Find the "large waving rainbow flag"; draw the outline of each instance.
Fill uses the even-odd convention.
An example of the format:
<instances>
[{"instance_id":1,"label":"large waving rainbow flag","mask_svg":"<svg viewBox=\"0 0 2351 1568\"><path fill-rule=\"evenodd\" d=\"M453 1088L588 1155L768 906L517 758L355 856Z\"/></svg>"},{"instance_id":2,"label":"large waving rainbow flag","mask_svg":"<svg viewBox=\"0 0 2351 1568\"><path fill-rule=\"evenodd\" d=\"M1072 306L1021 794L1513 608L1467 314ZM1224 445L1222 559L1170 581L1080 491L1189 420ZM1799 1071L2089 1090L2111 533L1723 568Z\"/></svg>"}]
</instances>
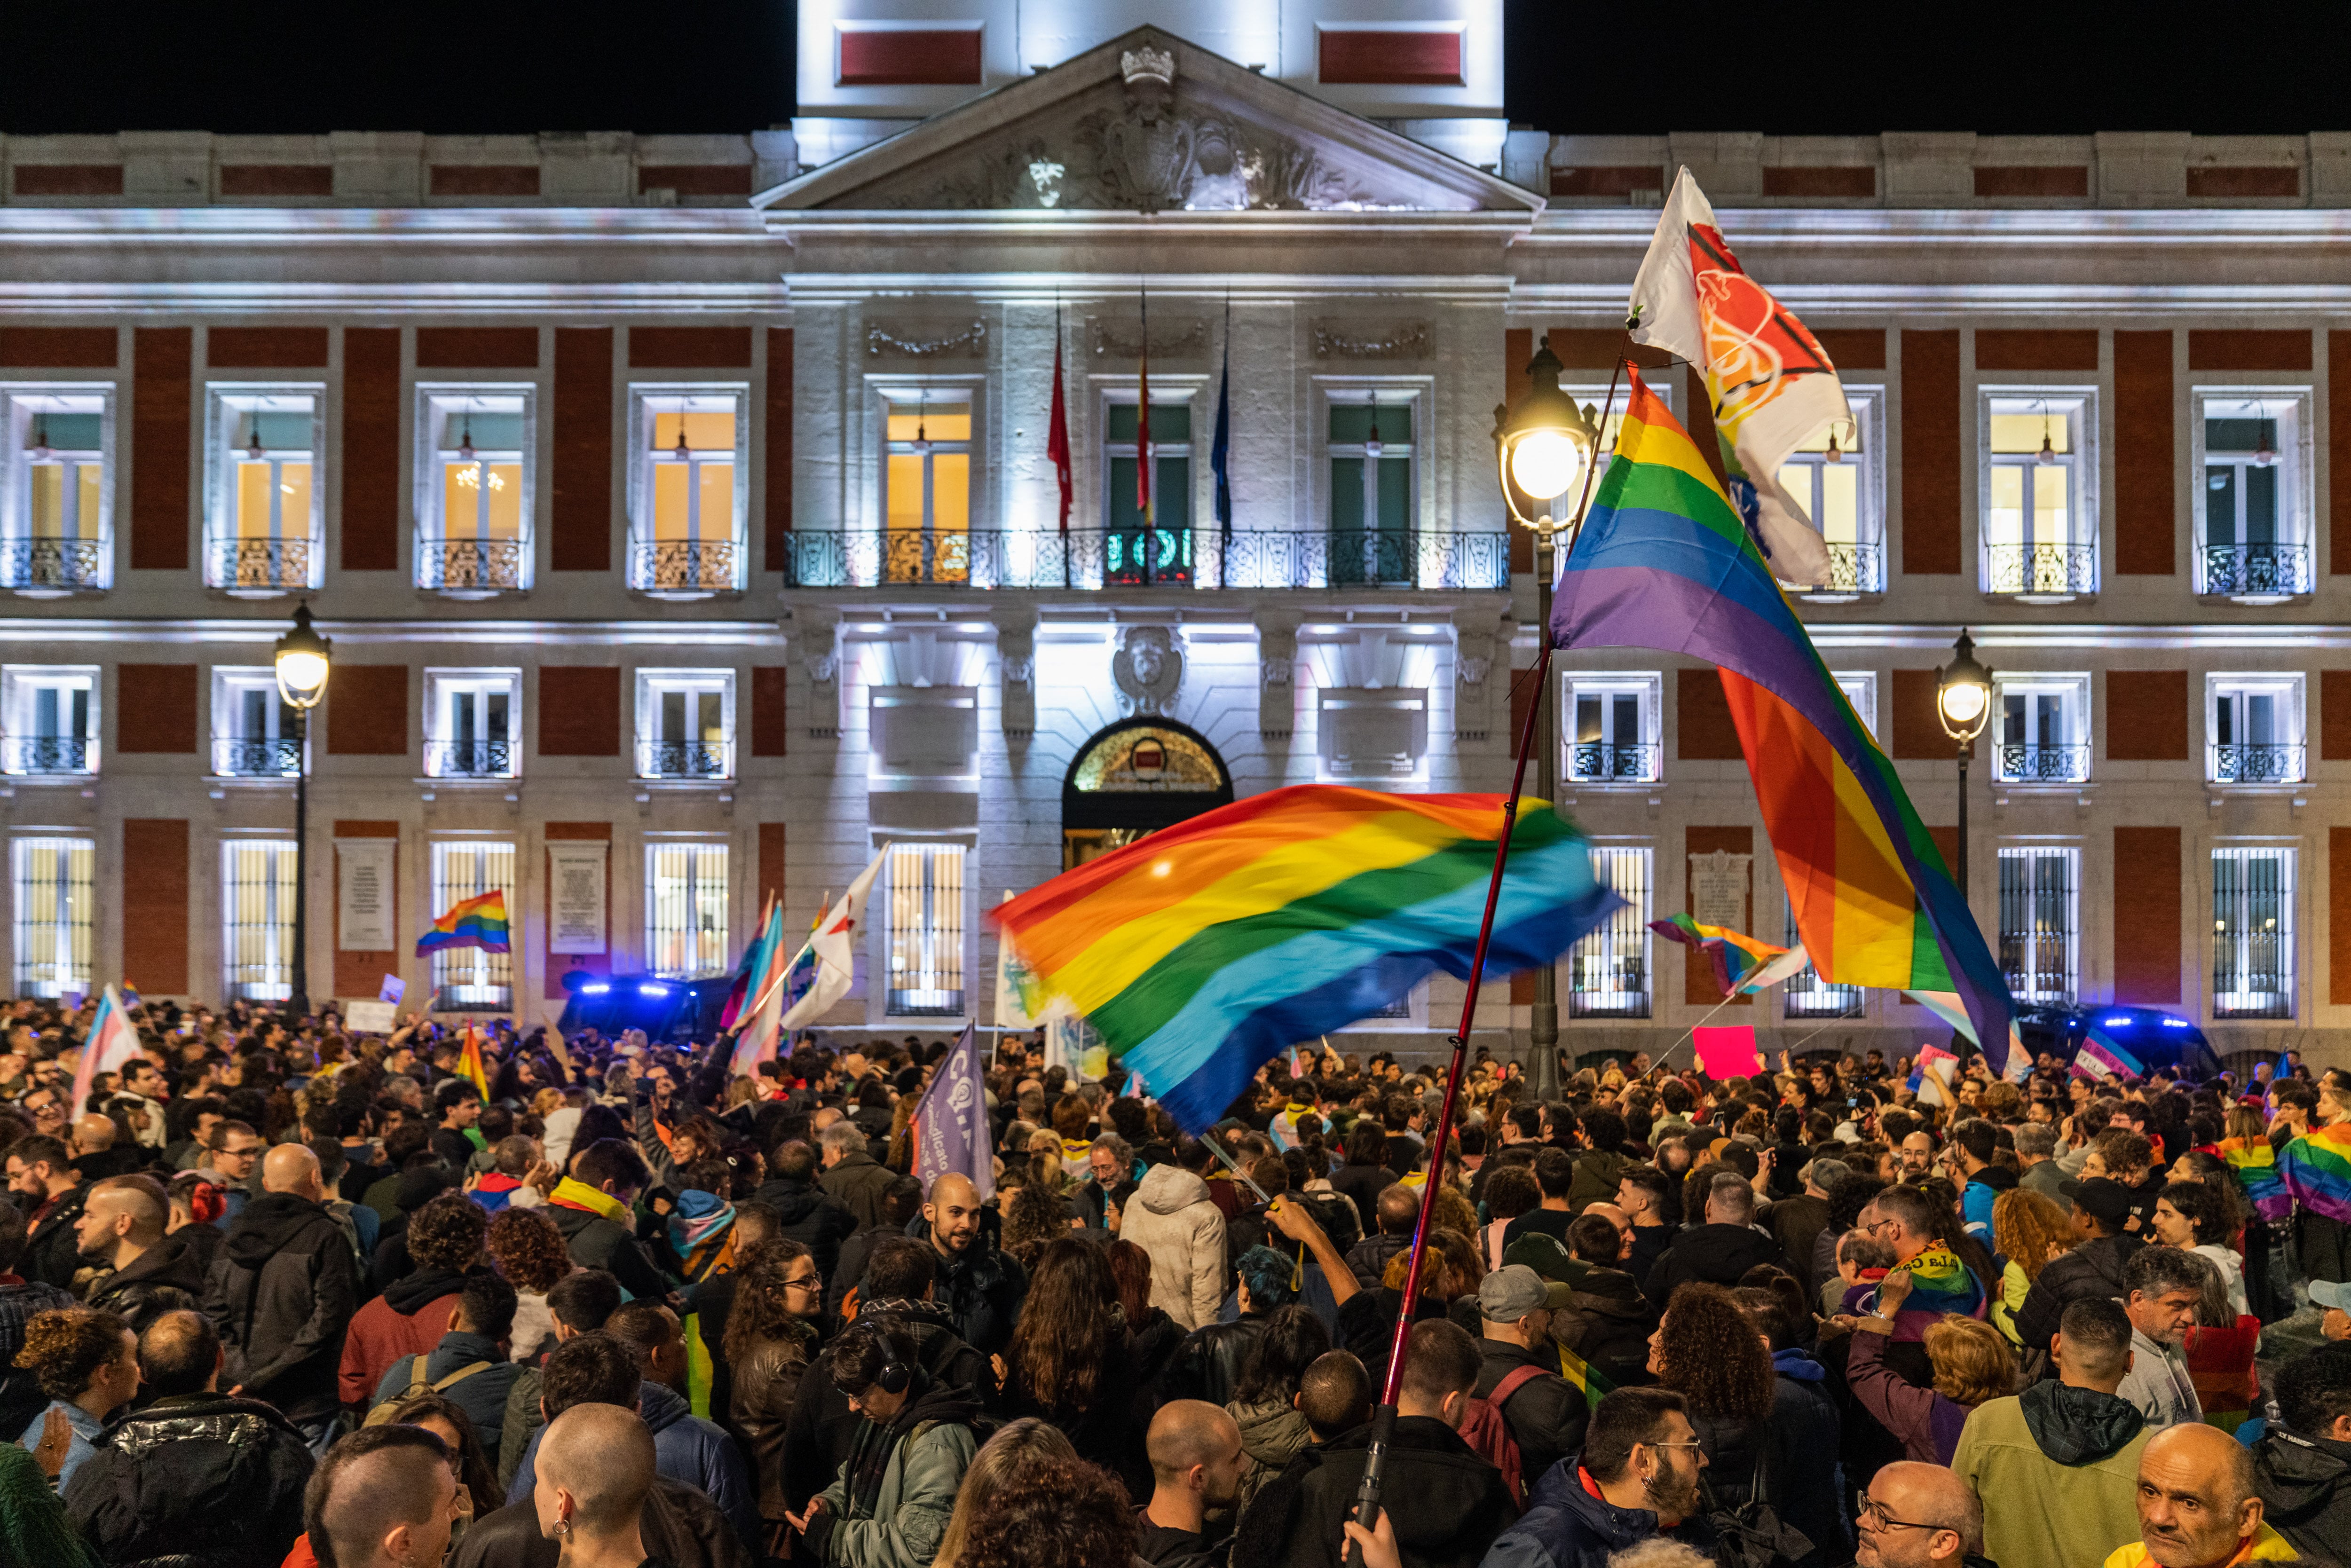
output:
<instances>
[{"instance_id":1,"label":"large waving rainbow flag","mask_svg":"<svg viewBox=\"0 0 2351 1568\"><path fill-rule=\"evenodd\" d=\"M1894 769L1836 685L1709 465L1665 405L1635 371L1617 450L1561 575L1551 631L1562 647L1635 646L1694 656L1717 664L1801 935L1818 974L1834 983L1957 993L1995 1071L2007 1067L2012 1003L1999 967Z\"/></svg>"},{"instance_id":2,"label":"large waving rainbow flag","mask_svg":"<svg viewBox=\"0 0 2351 1568\"><path fill-rule=\"evenodd\" d=\"M509 928L502 889L496 889L459 902L435 921L432 928L416 942L415 956L421 957L441 949L475 947L491 952L509 952Z\"/></svg>"},{"instance_id":3,"label":"large waving rainbow flag","mask_svg":"<svg viewBox=\"0 0 2351 1568\"><path fill-rule=\"evenodd\" d=\"M2285 1192L2294 1203L2317 1215L2351 1224L2351 1122L2335 1124L2288 1141L2277 1155L2276 1166Z\"/></svg>"},{"instance_id":4,"label":"large waving rainbow flag","mask_svg":"<svg viewBox=\"0 0 2351 1568\"><path fill-rule=\"evenodd\" d=\"M1413 795L1320 785L1284 788L1207 812L1074 869L987 913L1047 995L1066 996L1128 1069L1143 1075L1186 1133L1201 1134L1221 1115L1259 1066L1294 1042L1340 1029L1393 1003L1435 971L1468 977L1504 814L1498 794ZM1543 801L1520 800L1486 964L1497 975L1551 962L1623 902L1593 878L1586 839Z\"/></svg>"},{"instance_id":5,"label":"large waving rainbow flag","mask_svg":"<svg viewBox=\"0 0 2351 1568\"><path fill-rule=\"evenodd\" d=\"M2266 1137L2227 1139L2216 1145L2216 1152L2231 1171L2251 1204L2263 1220L2277 1223L2291 1216L2293 1202L2280 1172L2274 1148Z\"/></svg>"}]
</instances>

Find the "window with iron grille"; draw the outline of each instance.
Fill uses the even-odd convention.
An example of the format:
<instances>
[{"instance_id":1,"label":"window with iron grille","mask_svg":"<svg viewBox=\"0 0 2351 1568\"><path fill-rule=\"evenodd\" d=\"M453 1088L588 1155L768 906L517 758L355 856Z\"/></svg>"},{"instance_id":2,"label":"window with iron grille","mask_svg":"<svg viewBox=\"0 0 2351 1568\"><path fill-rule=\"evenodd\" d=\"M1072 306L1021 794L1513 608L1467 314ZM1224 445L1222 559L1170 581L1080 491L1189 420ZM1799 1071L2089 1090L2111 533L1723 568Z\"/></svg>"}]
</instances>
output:
<instances>
[{"instance_id":1,"label":"window with iron grille","mask_svg":"<svg viewBox=\"0 0 2351 1568\"><path fill-rule=\"evenodd\" d=\"M2070 848L2004 847L1999 848L2001 962L2011 992L2020 1001L2072 1003L2079 988L2078 852Z\"/></svg>"},{"instance_id":2,"label":"window with iron grille","mask_svg":"<svg viewBox=\"0 0 2351 1568\"><path fill-rule=\"evenodd\" d=\"M433 915L436 918L459 902L496 890L503 891L510 922L516 918L515 847L507 842L443 841L433 844ZM435 1010L508 1009L512 1002L512 956L469 947L440 949L431 955Z\"/></svg>"},{"instance_id":3,"label":"window with iron grille","mask_svg":"<svg viewBox=\"0 0 2351 1568\"><path fill-rule=\"evenodd\" d=\"M2314 513L2314 488L2309 458L2312 389L2305 387L2193 388L2191 392L2193 460L2201 469L2205 483L2191 488L2196 530L2191 552L2199 592L2252 602L2275 602L2314 591L2310 518Z\"/></svg>"},{"instance_id":4,"label":"window with iron grille","mask_svg":"<svg viewBox=\"0 0 2351 1568\"><path fill-rule=\"evenodd\" d=\"M637 691L637 771L640 778L664 779L723 779L732 776L735 682L731 670L664 669L639 671Z\"/></svg>"},{"instance_id":5,"label":"window with iron grille","mask_svg":"<svg viewBox=\"0 0 2351 1568\"><path fill-rule=\"evenodd\" d=\"M324 487L316 482L323 426L323 389L313 385L259 385L229 382L208 388L207 515L204 571L207 584L239 595L258 596L319 586L323 554L316 548L321 527Z\"/></svg>"},{"instance_id":6,"label":"window with iron grille","mask_svg":"<svg viewBox=\"0 0 2351 1568\"><path fill-rule=\"evenodd\" d=\"M655 843L646 848L648 966L657 976L688 977L724 971L728 966L728 850L725 843Z\"/></svg>"},{"instance_id":7,"label":"window with iron grille","mask_svg":"<svg viewBox=\"0 0 2351 1568\"><path fill-rule=\"evenodd\" d=\"M94 984L94 841L81 838L28 837L14 841L16 994L21 997L59 998L69 993L87 994Z\"/></svg>"},{"instance_id":8,"label":"window with iron grille","mask_svg":"<svg viewBox=\"0 0 2351 1568\"><path fill-rule=\"evenodd\" d=\"M1996 680L1994 701L1998 730L1991 737L1994 777L2002 782L2062 784L2086 781L2091 774L2088 674Z\"/></svg>"},{"instance_id":9,"label":"window with iron grille","mask_svg":"<svg viewBox=\"0 0 2351 1568\"><path fill-rule=\"evenodd\" d=\"M689 596L739 589L743 562L739 530L748 490L745 440L748 423L742 416L746 390L728 386L632 386L632 423L637 441L631 454L632 511L629 586L643 591Z\"/></svg>"},{"instance_id":10,"label":"window with iron grille","mask_svg":"<svg viewBox=\"0 0 2351 1568\"><path fill-rule=\"evenodd\" d=\"M1833 984L1823 979L1811 964L1788 980L1782 987L1784 1014L1790 1018L1834 1018L1860 1016L1864 1002L1864 990L1862 987ZM1792 908L1788 909L1785 923L1785 943L1792 947L1802 940Z\"/></svg>"},{"instance_id":11,"label":"window with iron grille","mask_svg":"<svg viewBox=\"0 0 2351 1568\"><path fill-rule=\"evenodd\" d=\"M964 848L954 845L897 845L890 852L887 1012L893 1016L959 1016L966 1010L964 972Z\"/></svg>"},{"instance_id":12,"label":"window with iron grille","mask_svg":"<svg viewBox=\"0 0 2351 1568\"><path fill-rule=\"evenodd\" d=\"M94 774L99 768L99 671L91 666L8 666L0 675L0 723L5 723L5 737L0 737L0 769L11 775Z\"/></svg>"},{"instance_id":13,"label":"window with iron grille","mask_svg":"<svg viewBox=\"0 0 2351 1568\"><path fill-rule=\"evenodd\" d=\"M5 485L0 487L0 586L37 597L105 589L110 585L111 545L110 516L113 500L114 395L110 383L93 382L0 390L0 432L5 432Z\"/></svg>"},{"instance_id":14,"label":"window with iron grille","mask_svg":"<svg viewBox=\"0 0 2351 1568\"><path fill-rule=\"evenodd\" d=\"M1569 720L1562 738L1562 775L1571 780L1598 784L1651 782L1661 779L1660 676L1653 674L1574 674L1565 677L1566 695L1562 710Z\"/></svg>"},{"instance_id":15,"label":"window with iron grille","mask_svg":"<svg viewBox=\"0 0 2351 1568\"><path fill-rule=\"evenodd\" d=\"M2225 785L2271 785L2300 782L2307 777L2304 717L2304 681L2300 674L2266 674L2207 675L2207 781Z\"/></svg>"},{"instance_id":16,"label":"window with iron grille","mask_svg":"<svg viewBox=\"0 0 2351 1568\"><path fill-rule=\"evenodd\" d=\"M224 944L228 996L257 1001L281 1001L290 997L297 858L296 846L291 841L232 840L223 843Z\"/></svg>"},{"instance_id":17,"label":"window with iron grille","mask_svg":"<svg viewBox=\"0 0 2351 1568\"><path fill-rule=\"evenodd\" d=\"M2295 969L2294 851L2284 848L2219 848L2212 852L2213 1012L2216 1017L2293 1018Z\"/></svg>"},{"instance_id":18,"label":"window with iron grille","mask_svg":"<svg viewBox=\"0 0 2351 1568\"><path fill-rule=\"evenodd\" d=\"M1649 955L1653 851L1646 847L1604 847L1592 850L1595 875L1625 901L1599 927L1577 942L1568 952L1570 1017L1647 1018L1652 1013Z\"/></svg>"},{"instance_id":19,"label":"window with iron grille","mask_svg":"<svg viewBox=\"0 0 2351 1568\"><path fill-rule=\"evenodd\" d=\"M274 671L265 666L215 666L213 674L213 772L219 777L292 778L298 773L302 757L301 724L295 710L284 702L277 688Z\"/></svg>"},{"instance_id":20,"label":"window with iron grille","mask_svg":"<svg viewBox=\"0 0 2351 1568\"><path fill-rule=\"evenodd\" d=\"M519 775L520 699L521 673L517 670L481 669L459 670L428 668L425 673L427 736L423 760L427 777L452 779L511 779Z\"/></svg>"}]
</instances>

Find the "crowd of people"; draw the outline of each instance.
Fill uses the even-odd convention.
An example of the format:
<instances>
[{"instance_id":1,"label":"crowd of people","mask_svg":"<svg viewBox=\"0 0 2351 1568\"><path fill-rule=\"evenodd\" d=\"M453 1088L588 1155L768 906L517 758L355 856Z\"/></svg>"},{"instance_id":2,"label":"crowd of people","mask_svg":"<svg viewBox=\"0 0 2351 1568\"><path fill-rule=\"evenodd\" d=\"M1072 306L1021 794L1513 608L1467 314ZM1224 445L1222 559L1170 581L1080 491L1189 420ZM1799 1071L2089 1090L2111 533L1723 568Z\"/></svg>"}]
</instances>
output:
<instances>
[{"instance_id":1,"label":"crowd of people","mask_svg":"<svg viewBox=\"0 0 2351 1568\"><path fill-rule=\"evenodd\" d=\"M773 1562L862 1568L2230 1568L2247 1562L2351 1563L2351 1209L2278 1177L2351 1108L2351 1074L2088 1081L2047 1059L2021 1084L1970 1071L1921 1101L1898 1060L1827 1055L1722 1082L1633 1061L1573 1073L1552 1100L1480 1052L1438 1161L1439 1070L1321 1050L1270 1062L1205 1136L1189 1137L1122 1071L1080 1080L1017 1035L992 1049L984 1106L991 1179L916 1174L913 1114L949 1042L915 1038L830 1050L811 1037L738 1077L732 1045L488 1029L477 1082L455 1031L411 1017L389 1038L254 1009L140 1008L141 1055L72 1103L83 1012L14 1002L0 1066L0 1567L747 1568ZM1373 1522L1356 1517L1400 1317L1405 1353ZM1412 1301L1413 1237L1426 1201L1430 1221Z\"/></svg>"}]
</instances>

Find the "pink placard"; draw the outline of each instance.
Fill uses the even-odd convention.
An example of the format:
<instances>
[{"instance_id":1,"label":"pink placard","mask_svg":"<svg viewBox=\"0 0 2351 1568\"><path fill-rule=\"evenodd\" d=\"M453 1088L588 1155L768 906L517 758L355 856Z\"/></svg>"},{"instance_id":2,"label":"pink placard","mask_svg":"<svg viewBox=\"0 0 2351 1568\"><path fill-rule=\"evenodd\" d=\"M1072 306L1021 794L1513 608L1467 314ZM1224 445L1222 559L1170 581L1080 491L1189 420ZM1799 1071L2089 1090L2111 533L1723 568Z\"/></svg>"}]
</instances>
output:
<instances>
[{"instance_id":1,"label":"pink placard","mask_svg":"<svg viewBox=\"0 0 2351 1568\"><path fill-rule=\"evenodd\" d=\"M1708 1076L1717 1079L1750 1076L1761 1071L1763 1065L1753 1025L1699 1027L1693 1031L1694 1045L1700 1067Z\"/></svg>"}]
</instances>

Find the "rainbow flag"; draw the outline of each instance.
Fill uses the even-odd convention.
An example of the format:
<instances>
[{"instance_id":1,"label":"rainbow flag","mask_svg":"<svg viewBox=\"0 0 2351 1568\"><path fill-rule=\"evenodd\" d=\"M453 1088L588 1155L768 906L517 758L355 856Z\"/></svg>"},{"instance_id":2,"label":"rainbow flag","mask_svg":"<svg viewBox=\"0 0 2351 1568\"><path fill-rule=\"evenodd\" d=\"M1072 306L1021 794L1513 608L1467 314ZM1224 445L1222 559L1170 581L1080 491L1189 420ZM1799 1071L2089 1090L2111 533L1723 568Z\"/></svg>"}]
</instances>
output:
<instances>
[{"instance_id":1,"label":"rainbow flag","mask_svg":"<svg viewBox=\"0 0 2351 1568\"><path fill-rule=\"evenodd\" d=\"M1927 1329L1947 1313L1955 1312L1982 1320L1986 1314L1987 1298L1981 1284L1958 1256L1947 1248L1937 1243L1899 1266L1908 1273L1913 1288L1895 1317L1894 1341L1915 1341L1922 1339ZM1875 1291L1869 1300L1875 1312Z\"/></svg>"},{"instance_id":2,"label":"rainbow flag","mask_svg":"<svg viewBox=\"0 0 2351 1568\"><path fill-rule=\"evenodd\" d=\"M1593 1369L1578 1354L1563 1345L1555 1345L1563 1379L1584 1398L1588 1409L1595 1409L1603 1398L1617 1386L1608 1377Z\"/></svg>"},{"instance_id":3,"label":"rainbow flag","mask_svg":"<svg viewBox=\"0 0 2351 1568\"><path fill-rule=\"evenodd\" d=\"M415 956L421 957L436 951L452 948L476 947L488 952L510 952L508 922L502 888L494 890L459 902L435 921L432 928L416 944Z\"/></svg>"},{"instance_id":4,"label":"rainbow flag","mask_svg":"<svg viewBox=\"0 0 2351 1568\"><path fill-rule=\"evenodd\" d=\"M2351 1121L2334 1124L2290 1140L2277 1156L2276 1165L2284 1190L2294 1205L2338 1222L2351 1223Z\"/></svg>"},{"instance_id":5,"label":"rainbow flag","mask_svg":"<svg viewBox=\"0 0 2351 1568\"><path fill-rule=\"evenodd\" d=\"M1066 997L1129 1069L1145 1077L1183 1129L1196 1135L1213 1124L1260 1064L1296 1041L1340 1029L1392 1004L1434 971L1468 977L1504 814L1497 794L1414 795L1314 784L1281 789L1209 811L1081 866L987 912L1047 994ZM1585 837L1541 800L1520 800L1486 964L1497 975L1551 962L1623 903L1594 878Z\"/></svg>"},{"instance_id":6,"label":"rainbow flag","mask_svg":"<svg viewBox=\"0 0 2351 1568\"><path fill-rule=\"evenodd\" d=\"M455 1074L474 1083L479 1095L486 1103L489 1098L488 1082L477 1029L469 1022L465 1030Z\"/></svg>"},{"instance_id":7,"label":"rainbow flag","mask_svg":"<svg viewBox=\"0 0 2351 1568\"><path fill-rule=\"evenodd\" d=\"M1688 655L1717 664L1804 946L1819 975L1833 983L1958 993L1995 1069L2005 1070L2012 1005L2004 979L1929 833L1879 748L1833 678L1716 476L1681 425L1635 371L1616 453L1562 572L1550 631L1562 647L1635 646Z\"/></svg>"},{"instance_id":8,"label":"rainbow flag","mask_svg":"<svg viewBox=\"0 0 2351 1568\"><path fill-rule=\"evenodd\" d=\"M1687 914L1677 914L1667 919L1650 922L1649 930L1661 936L1698 949L1711 960L1719 989L1728 996L1754 970L1787 951L1725 926L1698 923Z\"/></svg>"},{"instance_id":9,"label":"rainbow flag","mask_svg":"<svg viewBox=\"0 0 2351 1568\"><path fill-rule=\"evenodd\" d=\"M2229 1166L2251 1204L2262 1218L2273 1224L2289 1218L2294 1205L2280 1171L2275 1150L2266 1137L2227 1139L2216 1145L2216 1153Z\"/></svg>"}]
</instances>

